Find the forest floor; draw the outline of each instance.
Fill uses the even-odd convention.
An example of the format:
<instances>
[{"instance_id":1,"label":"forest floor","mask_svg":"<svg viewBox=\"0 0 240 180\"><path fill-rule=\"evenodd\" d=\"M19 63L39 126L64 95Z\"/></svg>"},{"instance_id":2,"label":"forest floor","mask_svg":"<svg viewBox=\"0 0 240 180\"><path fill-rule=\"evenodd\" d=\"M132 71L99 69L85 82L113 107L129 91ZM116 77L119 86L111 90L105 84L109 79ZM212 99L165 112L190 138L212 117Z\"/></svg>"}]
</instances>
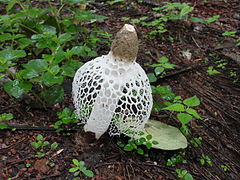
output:
<instances>
[{"instance_id":1,"label":"forest floor","mask_svg":"<svg viewBox=\"0 0 240 180\"><path fill-rule=\"evenodd\" d=\"M224 180L230 179L235 180L240 179L240 78L240 49L235 44L235 38L221 35L226 31L240 31L240 5L238 0L214 1L204 1L186 0L180 2L189 2L194 8L192 15L196 17L206 18L219 14L218 24L213 23L209 24L195 23L183 20L170 22L167 28L168 32L149 39L145 35L150 31L149 27L135 24L139 36L140 46L137 62L139 62L148 73L153 70L143 65L146 62L153 63L162 56L168 57L170 62L177 65L175 69L166 73L170 75L160 79L153 85L170 85L176 94L185 98L196 95L201 100L201 104L196 111L207 121L193 120L190 125L191 134L186 138L190 141L193 137L202 137L202 144L197 148L190 143L186 149L174 151L150 150L150 156L146 157L122 150L116 143L121 137L110 137L106 132L97 142L89 138L83 131L79 137L79 132L74 132L69 135L65 134L58 135L51 127L57 120L56 112L61 111L65 106L73 109L71 93L67 94L63 103L56 104L47 110L33 108L25 103L23 99L13 99L2 89L0 89L0 113L14 113L14 119L10 121L11 124L27 126L22 129L0 131L0 179L70 179L74 177L68 170L73 167L72 158L84 161L87 168L93 171L95 175L92 179L101 180L112 179L116 180L127 179L178 179L176 169L184 169L198 180ZM120 17L128 17L135 19L144 16L153 17L152 8L162 4L160 0L153 3L146 1L134 5L129 1L109 5L101 1L97 1L88 8L95 9L96 13L108 16L108 19L98 23L97 25L113 35L120 29L125 22ZM55 151L42 158L35 157L36 151L30 144L38 134L43 135L44 139L52 143L56 142L60 144ZM185 163L178 163L174 166L166 166L167 160L180 152L184 153ZM152 118L180 128L179 122L172 118L161 119L161 114L155 113ZM201 165L200 160L202 155L207 155L210 159L212 165L205 164ZM210 75L206 72L210 66L221 73ZM192 57L188 59L182 53L188 49ZM27 127L42 127L35 130ZM236 76L231 76L231 72L236 72ZM170 36L175 40L167 41ZM123 9L120 5L124 5Z\"/></svg>"}]
</instances>

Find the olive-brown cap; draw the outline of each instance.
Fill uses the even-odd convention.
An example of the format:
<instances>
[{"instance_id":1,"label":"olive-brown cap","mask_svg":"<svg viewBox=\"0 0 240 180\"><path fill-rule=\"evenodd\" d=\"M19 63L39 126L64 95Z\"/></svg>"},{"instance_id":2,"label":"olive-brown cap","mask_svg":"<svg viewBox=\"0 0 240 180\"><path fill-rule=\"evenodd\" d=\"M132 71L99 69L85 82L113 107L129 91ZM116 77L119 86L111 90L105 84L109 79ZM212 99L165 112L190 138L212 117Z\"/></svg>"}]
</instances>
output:
<instances>
[{"instance_id":1,"label":"olive-brown cap","mask_svg":"<svg viewBox=\"0 0 240 180\"><path fill-rule=\"evenodd\" d=\"M125 24L121 30L116 34L115 38L112 43L111 47L111 51L113 55L114 56L119 60L127 62L134 61L135 61L137 56L138 50L138 39L137 34L135 30L134 26L133 26L129 24Z\"/></svg>"}]
</instances>

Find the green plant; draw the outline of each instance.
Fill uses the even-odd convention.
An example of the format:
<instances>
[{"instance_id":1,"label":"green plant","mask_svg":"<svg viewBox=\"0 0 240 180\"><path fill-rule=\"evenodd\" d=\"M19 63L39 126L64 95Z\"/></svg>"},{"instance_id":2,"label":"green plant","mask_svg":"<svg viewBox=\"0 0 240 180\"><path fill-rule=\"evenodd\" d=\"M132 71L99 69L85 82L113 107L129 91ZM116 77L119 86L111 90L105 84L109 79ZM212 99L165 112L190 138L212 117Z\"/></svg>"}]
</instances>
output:
<instances>
[{"instance_id":1,"label":"green plant","mask_svg":"<svg viewBox=\"0 0 240 180\"><path fill-rule=\"evenodd\" d=\"M59 1L60 6L57 8L49 1L47 1L49 8L38 9L31 6L31 1L10 0L3 2L7 3L6 9L8 13L0 17L0 74L0 78L6 76L12 79L4 84L4 89L7 93L16 98L20 97L25 93L29 93L45 107L45 102L62 102L64 95L64 91L61 85L66 78L74 76L75 72L82 64L79 60L81 58L93 57L97 56L97 52L93 50L97 48L100 44L108 42L103 38L110 37L99 29L90 30L82 25L84 21L89 21L93 22L101 19L105 19L105 16L97 15L87 11L76 9L74 4L84 3L87 1L67 1L63 0ZM73 15L66 17L62 11L65 6L74 7L64 9ZM13 12L14 4L21 6Z\"/></svg>"},{"instance_id":2,"label":"green plant","mask_svg":"<svg viewBox=\"0 0 240 180\"><path fill-rule=\"evenodd\" d=\"M178 163L185 163L188 161L184 160L185 152L180 152L179 154L175 154L169 159L167 161L166 165L169 166L174 166Z\"/></svg>"},{"instance_id":3,"label":"green plant","mask_svg":"<svg viewBox=\"0 0 240 180\"><path fill-rule=\"evenodd\" d=\"M204 154L201 154L200 162L202 166L203 165L207 164L209 166L213 166L213 165L212 161L210 157Z\"/></svg>"},{"instance_id":4,"label":"green plant","mask_svg":"<svg viewBox=\"0 0 240 180\"><path fill-rule=\"evenodd\" d=\"M32 166L32 164L31 163L27 163L25 164L26 168L28 168Z\"/></svg>"},{"instance_id":5,"label":"green plant","mask_svg":"<svg viewBox=\"0 0 240 180\"><path fill-rule=\"evenodd\" d=\"M236 36L237 31L224 31L226 32L222 33L223 36L227 36L234 37Z\"/></svg>"},{"instance_id":6,"label":"green plant","mask_svg":"<svg viewBox=\"0 0 240 180\"><path fill-rule=\"evenodd\" d=\"M192 175L187 172L187 170L177 169L176 170L177 174L179 178L186 180L193 180L193 179Z\"/></svg>"},{"instance_id":7,"label":"green plant","mask_svg":"<svg viewBox=\"0 0 240 180\"><path fill-rule=\"evenodd\" d=\"M157 76L163 75L165 74L165 70L168 69L172 69L176 66L175 65L170 63L167 57L164 56L160 58L156 61L159 63L155 64L151 64L151 65L147 63L144 64L150 67L154 68L154 72L156 73L149 73L148 75L150 82L155 82L157 79L156 75Z\"/></svg>"},{"instance_id":8,"label":"green plant","mask_svg":"<svg viewBox=\"0 0 240 180\"><path fill-rule=\"evenodd\" d=\"M113 5L120 2L124 2L124 0L114 0L110 1L107 1L107 4L112 5Z\"/></svg>"},{"instance_id":9,"label":"green plant","mask_svg":"<svg viewBox=\"0 0 240 180\"><path fill-rule=\"evenodd\" d=\"M2 113L4 114L0 114L0 122L3 121L5 121L13 119L13 114L11 113ZM4 123L1 123L0 126L0 130L5 129L9 126L8 125Z\"/></svg>"},{"instance_id":10,"label":"green plant","mask_svg":"<svg viewBox=\"0 0 240 180\"><path fill-rule=\"evenodd\" d=\"M57 115L60 120L56 121L54 124L54 128L55 128L57 132L61 132L63 130L63 126L66 125L70 124L77 123L79 122L79 118L78 120L77 115L68 108L64 108L62 112L57 112Z\"/></svg>"},{"instance_id":11,"label":"green plant","mask_svg":"<svg viewBox=\"0 0 240 180\"><path fill-rule=\"evenodd\" d=\"M154 35L167 32L166 25L166 23L170 21L183 20L188 20L192 22L209 23L211 23L215 21L219 18L219 16L215 16L205 19L206 20L196 17L192 17L188 15L193 11L194 8L188 5L190 4L186 3L174 3L166 2L164 6L153 8L153 9L158 15L156 16L157 18L152 21L148 22L141 22L141 25L148 26L152 26L153 28L153 30L148 34L153 35ZM159 17L159 11L161 14Z\"/></svg>"},{"instance_id":12,"label":"green plant","mask_svg":"<svg viewBox=\"0 0 240 180\"><path fill-rule=\"evenodd\" d=\"M207 71L207 75L210 75L219 74L220 72L214 69L213 66L209 66Z\"/></svg>"},{"instance_id":13,"label":"green plant","mask_svg":"<svg viewBox=\"0 0 240 180\"><path fill-rule=\"evenodd\" d=\"M199 106L200 104L200 100L195 96L188 98L182 101L180 96L176 96L173 101L174 102L166 107L162 108L162 110L169 110L177 113L176 118L180 121L182 125L180 129L185 135L189 135L189 130L187 124L194 118L198 119L202 119L200 115L198 114L196 110L191 107Z\"/></svg>"},{"instance_id":14,"label":"green plant","mask_svg":"<svg viewBox=\"0 0 240 180\"><path fill-rule=\"evenodd\" d=\"M190 142L195 146L193 147L198 147L202 144L201 140L202 142L202 137L196 137L198 138L193 138Z\"/></svg>"},{"instance_id":15,"label":"green plant","mask_svg":"<svg viewBox=\"0 0 240 180\"><path fill-rule=\"evenodd\" d=\"M74 173L74 176L77 178L74 178L74 180L77 180L81 178L77 177L76 176L82 175L81 174L81 173L85 174L88 177L93 177L94 175L94 173L90 170L86 169L84 161L78 161L77 159L73 159L72 161L75 166L75 167L69 169L69 172Z\"/></svg>"},{"instance_id":16,"label":"green plant","mask_svg":"<svg viewBox=\"0 0 240 180\"><path fill-rule=\"evenodd\" d=\"M45 156L46 155L47 155L58 147L58 143L55 142L53 143L52 144L47 141L44 141L44 137L40 134L39 133L36 137L36 141L32 142L31 141L31 145L36 149L39 150L36 155L36 157L40 158ZM43 152L46 150L43 148L47 146L50 146L50 148L47 152Z\"/></svg>"},{"instance_id":17,"label":"green plant","mask_svg":"<svg viewBox=\"0 0 240 180\"><path fill-rule=\"evenodd\" d=\"M229 169L226 165L222 165L220 166L225 172L229 170Z\"/></svg>"},{"instance_id":18,"label":"green plant","mask_svg":"<svg viewBox=\"0 0 240 180\"><path fill-rule=\"evenodd\" d=\"M120 141L117 142L118 146L122 148L124 149L122 150L129 151L133 151L137 153L138 154L148 156L148 155L144 150L144 149L139 146L147 147L145 148L150 149L151 149L153 144L158 144L158 142L154 141L152 141L152 137L151 135L147 135L145 139L145 137L140 137L144 135L144 133L142 132L139 133L139 138L133 138L129 139L127 143L125 144L124 142Z\"/></svg>"},{"instance_id":19,"label":"green plant","mask_svg":"<svg viewBox=\"0 0 240 180\"><path fill-rule=\"evenodd\" d=\"M197 96L195 96L182 100L182 96L176 96L172 91L171 87L169 86L152 86L152 93L157 97L159 97L163 99L163 101L154 102L153 106L153 110L158 111L164 110L168 110L177 113L176 118L180 121L182 125L180 129L184 135L189 135L189 129L187 125L193 118L203 120L203 119L193 107L199 106L200 105L200 101Z\"/></svg>"}]
</instances>

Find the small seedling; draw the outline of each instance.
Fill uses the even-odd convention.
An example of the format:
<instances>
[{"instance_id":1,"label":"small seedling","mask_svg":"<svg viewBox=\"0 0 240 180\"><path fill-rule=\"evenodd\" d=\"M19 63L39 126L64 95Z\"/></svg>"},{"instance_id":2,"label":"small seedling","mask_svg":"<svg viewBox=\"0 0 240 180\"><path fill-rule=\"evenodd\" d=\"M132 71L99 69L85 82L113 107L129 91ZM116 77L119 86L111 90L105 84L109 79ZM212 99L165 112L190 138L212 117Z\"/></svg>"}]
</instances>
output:
<instances>
[{"instance_id":1,"label":"small seedling","mask_svg":"<svg viewBox=\"0 0 240 180\"><path fill-rule=\"evenodd\" d=\"M201 144L202 138L203 137L199 137L197 138L192 138L194 139L190 141L194 146L195 147L199 147L202 143Z\"/></svg>"},{"instance_id":2,"label":"small seedling","mask_svg":"<svg viewBox=\"0 0 240 180\"><path fill-rule=\"evenodd\" d=\"M220 166L225 172L229 170L229 169L226 165L222 165Z\"/></svg>"},{"instance_id":3,"label":"small seedling","mask_svg":"<svg viewBox=\"0 0 240 180\"><path fill-rule=\"evenodd\" d=\"M36 155L36 157L40 158L45 156L46 155L47 155L52 151L58 147L58 143L55 142L51 144L47 141L44 141L44 137L40 134L38 134L36 138L36 141L31 143L31 144L35 149L39 150ZM50 150L46 152L44 152L44 148L45 146L49 146L50 144Z\"/></svg>"},{"instance_id":4,"label":"small seedling","mask_svg":"<svg viewBox=\"0 0 240 180\"><path fill-rule=\"evenodd\" d=\"M222 33L223 36L227 36L234 37L236 36L237 31L224 31L226 32Z\"/></svg>"},{"instance_id":5,"label":"small seedling","mask_svg":"<svg viewBox=\"0 0 240 180\"><path fill-rule=\"evenodd\" d=\"M76 178L73 179L77 180L81 178L77 177L78 176L82 174L81 173L85 174L87 177L93 177L94 175L94 173L90 170L88 170L86 169L84 161L78 161L77 159L73 159L72 161L75 166L75 167L69 169L69 172L74 173L74 175Z\"/></svg>"},{"instance_id":6,"label":"small seedling","mask_svg":"<svg viewBox=\"0 0 240 180\"><path fill-rule=\"evenodd\" d=\"M150 82L155 82L157 80L157 76L161 76L165 74L166 74L165 71L167 69L174 69L175 65L170 63L167 57L164 56L157 60L158 63L156 64L151 64L151 65L147 63L144 64L150 67L154 68L154 73L149 73L148 76Z\"/></svg>"},{"instance_id":7,"label":"small seedling","mask_svg":"<svg viewBox=\"0 0 240 180\"><path fill-rule=\"evenodd\" d=\"M210 75L219 74L220 72L214 69L213 66L209 66L207 71L207 75Z\"/></svg>"},{"instance_id":8,"label":"small seedling","mask_svg":"<svg viewBox=\"0 0 240 180\"><path fill-rule=\"evenodd\" d=\"M148 149L151 149L153 144L158 144L158 142L153 140L152 142L152 137L151 135L147 135L145 139L145 137L141 137L136 139L133 138L128 140L128 143L126 144L121 141L118 141L117 143L119 147L123 148L123 150L128 151L132 151L136 152L136 153L141 155L148 156L148 155L144 150L144 149L139 146L144 146ZM145 134L142 132L140 132L140 136L142 136Z\"/></svg>"},{"instance_id":9,"label":"small seedling","mask_svg":"<svg viewBox=\"0 0 240 180\"><path fill-rule=\"evenodd\" d=\"M0 122L3 121L9 120L13 119L13 114L11 113L2 113L4 114L0 114ZM0 131L1 129L5 129L9 126L7 124L3 123L1 123L0 126Z\"/></svg>"},{"instance_id":10,"label":"small seedling","mask_svg":"<svg viewBox=\"0 0 240 180\"><path fill-rule=\"evenodd\" d=\"M167 164L165 165L170 166L174 166L178 163L186 163L187 161L183 159L185 155L185 152L181 152L178 154L176 154L169 159L167 160Z\"/></svg>"},{"instance_id":11,"label":"small seedling","mask_svg":"<svg viewBox=\"0 0 240 180\"><path fill-rule=\"evenodd\" d=\"M176 170L177 174L179 178L186 180L193 180L193 179L192 175L187 172L187 170L177 169Z\"/></svg>"},{"instance_id":12,"label":"small seedling","mask_svg":"<svg viewBox=\"0 0 240 180\"><path fill-rule=\"evenodd\" d=\"M210 157L204 154L202 154L200 160L201 165L203 165L207 164L207 165L212 167L213 165L212 161Z\"/></svg>"},{"instance_id":13,"label":"small seedling","mask_svg":"<svg viewBox=\"0 0 240 180\"><path fill-rule=\"evenodd\" d=\"M180 96L175 96L177 97L174 97L172 103L166 107L162 108L162 110L169 110L177 113L176 118L180 121L182 125L180 129L184 135L188 135L190 134L189 129L187 125L193 118L198 119L202 119L202 117L198 114L196 110L191 107L199 106L200 105L200 101L197 96L195 96L188 98L182 101Z\"/></svg>"},{"instance_id":14,"label":"small seedling","mask_svg":"<svg viewBox=\"0 0 240 180\"><path fill-rule=\"evenodd\" d=\"M60 120L59 119L56 123L55 121L54 127L56 130L56 132L60 132L64 129L62 127L65 125L73 123L75 123L79 122L79 118L78 120L77 115L68 108L64 108L62 112L57 112L57 115Z\"/></svg>"}]
</instances>

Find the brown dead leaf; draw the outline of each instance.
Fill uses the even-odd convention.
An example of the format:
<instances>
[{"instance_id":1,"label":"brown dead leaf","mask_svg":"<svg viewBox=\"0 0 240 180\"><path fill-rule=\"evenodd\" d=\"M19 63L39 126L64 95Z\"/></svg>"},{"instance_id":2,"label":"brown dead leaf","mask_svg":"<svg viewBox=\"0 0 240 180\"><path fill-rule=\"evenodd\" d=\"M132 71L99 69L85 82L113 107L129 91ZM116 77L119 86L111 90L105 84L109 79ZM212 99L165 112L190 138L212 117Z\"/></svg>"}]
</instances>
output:
<instances>
[{"instance_id":1,"label":"brown dead leaf","mask_svg":"<svg viewBox=\"0 0 240 180\"><path fill-rule=\"evenodd\" d=\"M34 164L34 169L38 170L40 173L46 174L50 169L51 168L47 165L48 161L47 159L41 159L37 160Z\"/></svg>"}]
</instances>

